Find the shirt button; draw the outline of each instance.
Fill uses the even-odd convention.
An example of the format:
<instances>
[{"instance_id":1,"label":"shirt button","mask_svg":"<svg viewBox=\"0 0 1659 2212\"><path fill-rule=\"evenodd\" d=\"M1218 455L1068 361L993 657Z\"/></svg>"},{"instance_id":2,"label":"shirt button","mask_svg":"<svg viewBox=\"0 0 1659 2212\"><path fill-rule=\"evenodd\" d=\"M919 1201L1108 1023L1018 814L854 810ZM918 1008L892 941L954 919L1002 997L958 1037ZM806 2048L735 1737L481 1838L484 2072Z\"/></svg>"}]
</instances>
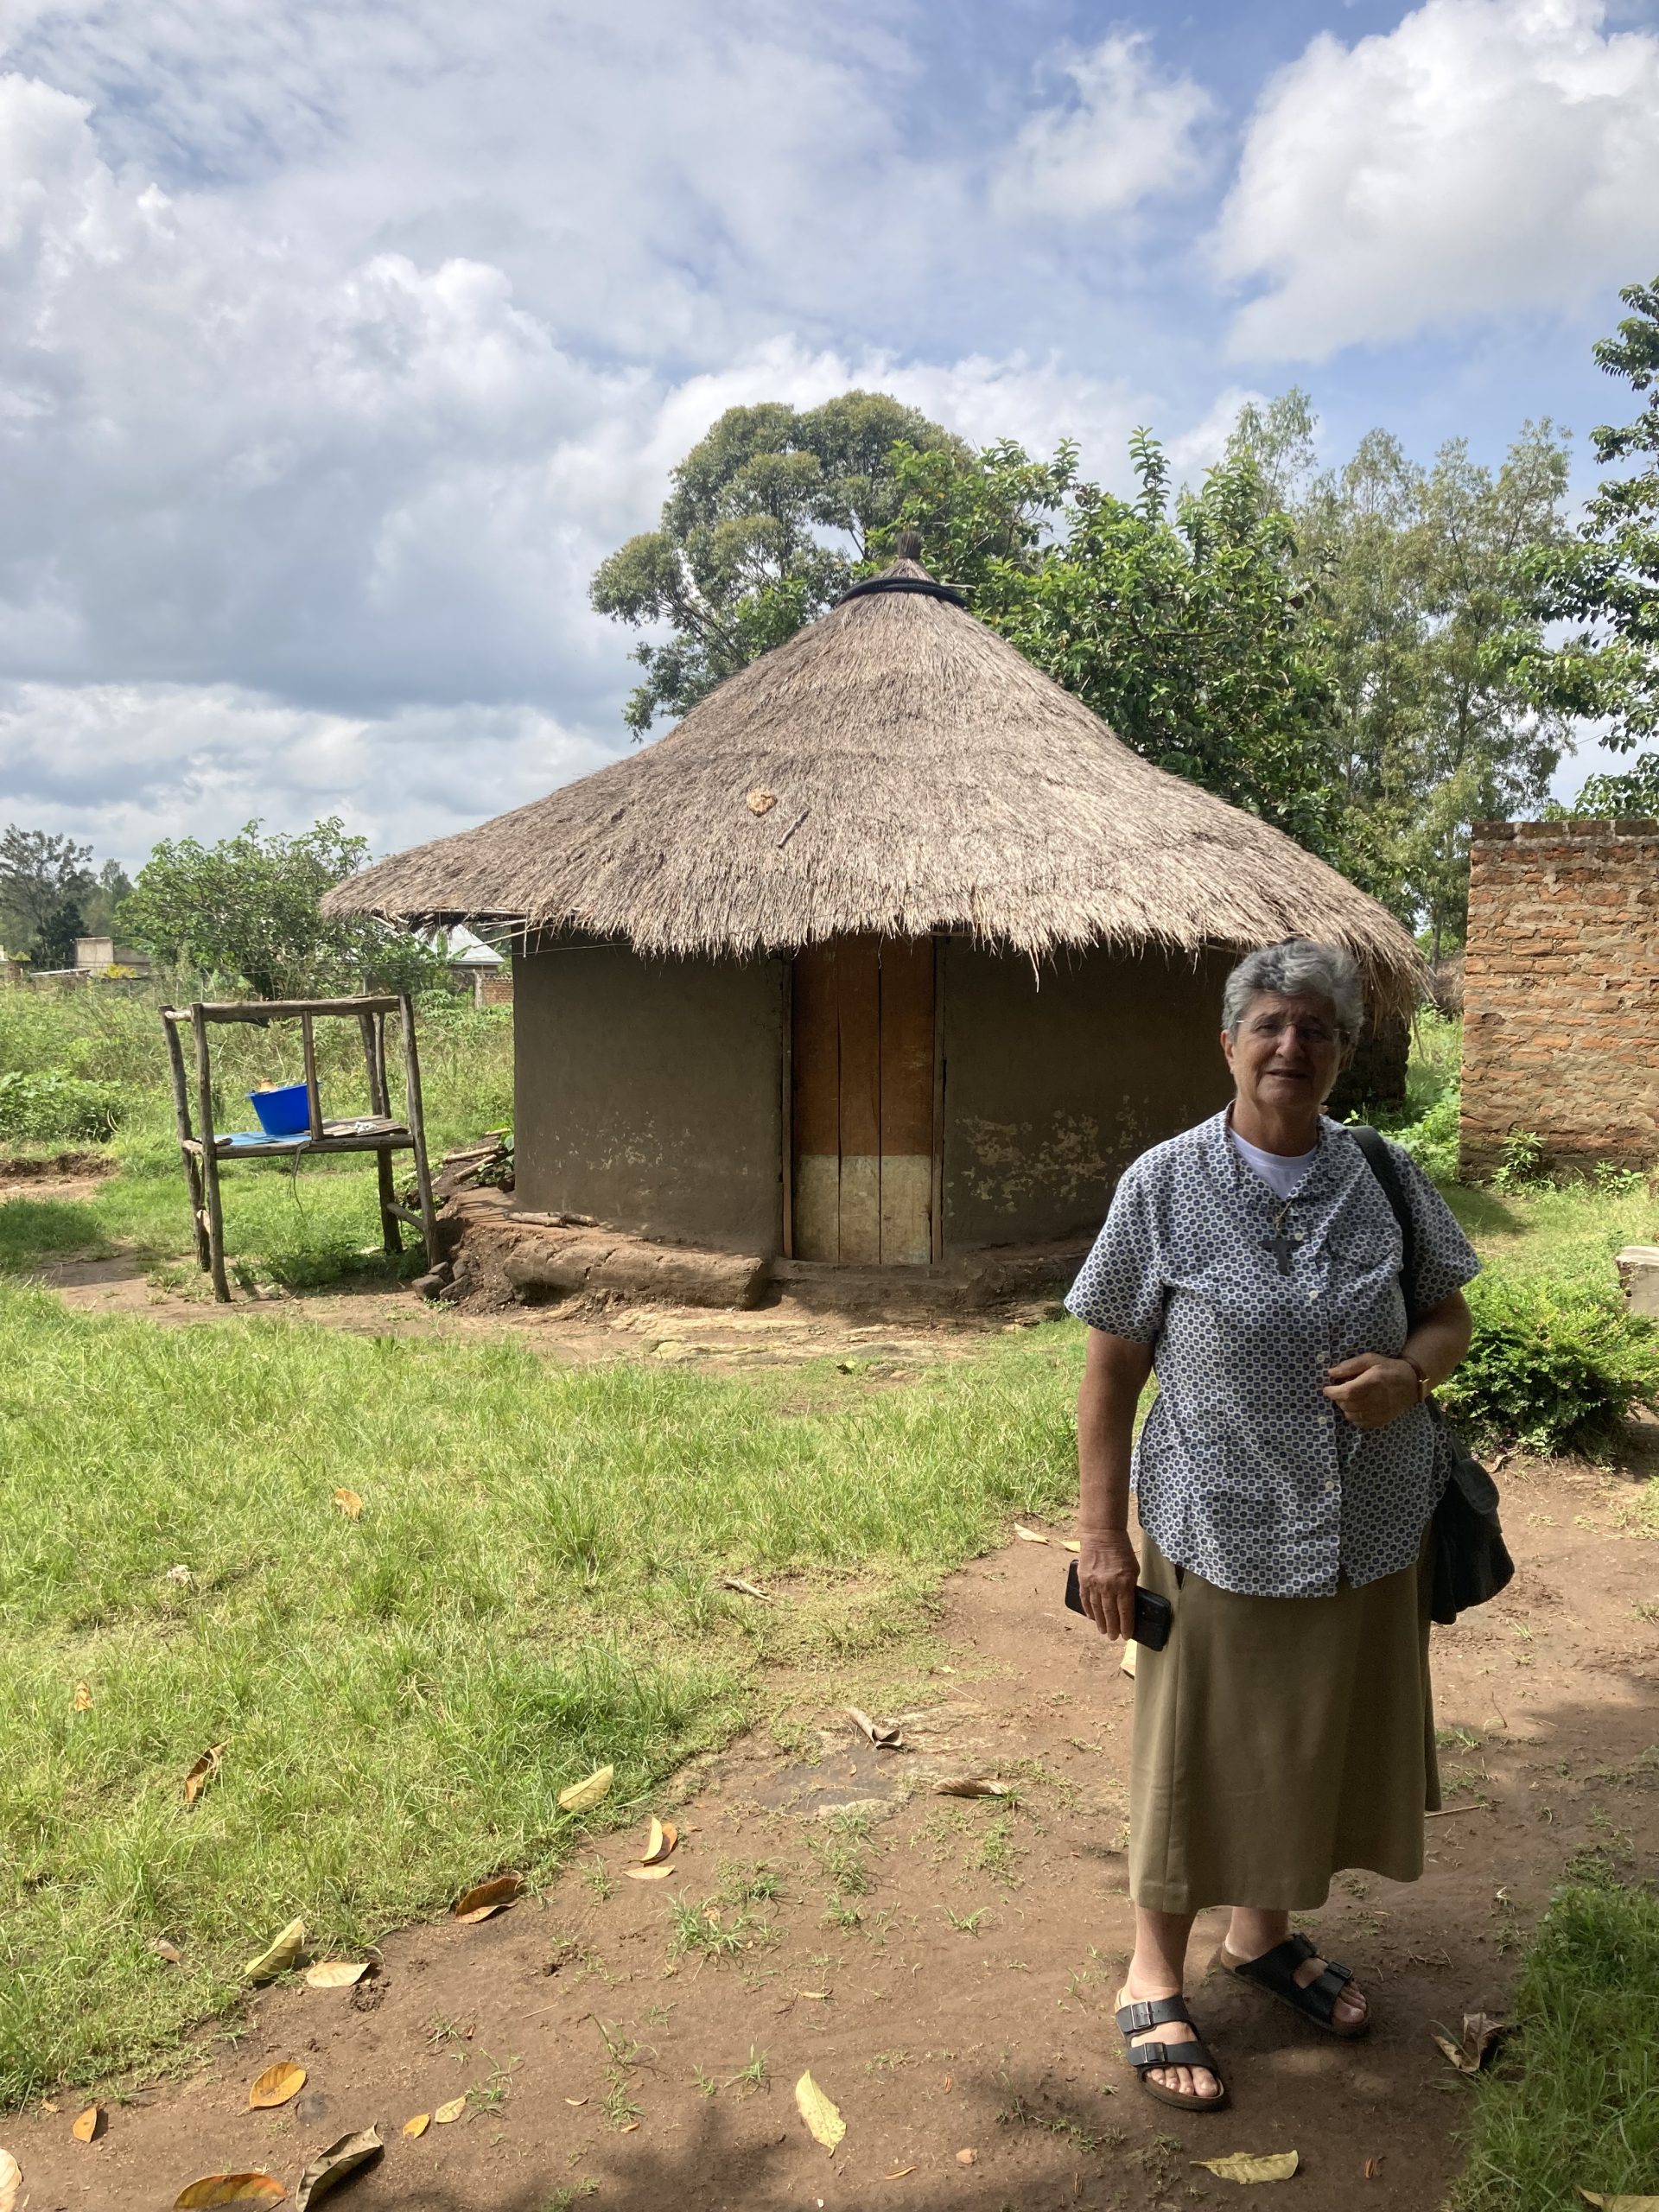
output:
<instances>
[{"instance_id":1,"label":"shirt button","mask_svg":"<svg viewBox=\"0 0 1659 2212\"><path fill-rule=\"evenodd\" d=\"M1327 1480L1324 1486L1326 1492L1334 1492L1338 1486L1334 1480Z\"/></svg>"}]
</instances>

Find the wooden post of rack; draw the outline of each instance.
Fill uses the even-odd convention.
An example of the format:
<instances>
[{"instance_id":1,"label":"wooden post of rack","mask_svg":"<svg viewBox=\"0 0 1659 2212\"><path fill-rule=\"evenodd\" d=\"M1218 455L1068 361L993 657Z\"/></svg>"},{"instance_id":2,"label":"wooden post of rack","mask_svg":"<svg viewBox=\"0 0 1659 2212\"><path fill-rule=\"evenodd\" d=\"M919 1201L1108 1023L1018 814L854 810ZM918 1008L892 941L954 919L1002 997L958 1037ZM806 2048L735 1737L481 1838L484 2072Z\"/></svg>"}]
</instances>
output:
<instances>
[{"instance_id":1,"label":"wooden post of rack","mask_svg":"<svg viewBox=\"0 0 1659 2212\"><path fill-rule=\"evenodd\" d=\"M365 1013L359 1016L367 1072L371 1113L389 1116L390 1109L384 1061L384 1018ZM397 1213L395 1185L391 1154L382 1148L376 1156L378 1200L383 1230L383 1248L389 1257L401 1255L404 1246Z\"/></svg>"},{"instance_id":2,"label":"wooden post of rack","mask_svg":"<svg viewBox=\"0 0 1659 2212\"><path fill-rule=\"evenodd\" d=\"M209 1268L217 1300L229 1304L231 1297L225 1263L222 1208L219 1182L217 1150L207 1025L202 1002L193 1003L191 1013L195 1052L200 1173L205 1194Z\"/></svg>"},{"instance_id":3,"label":"wooden post of rack","mask_svg":"<svg viewBox=\"0 0 1659 2212\"><path fill-rule=\"evenodd\" d=\"M197 1262L203 1272L208 1272L211 1262L202 1174L190 1141L193 1136L183 1055L176 1023L164 1013L163 1019L176 1123L190 1198Z\"/></svg>"},{"instance_id":4,"label":"wooden post of rack","mask_svg":"<svg viewBox=\"0 0 1659 2212\"><path fill-rule=\"evenodd\" d=\"M324 1134L317 1071L313 1017L308 1012L301 1015L302 1055L307 1097L309 1136L313 1141L321 1141Z\"/></svg>"},{"instance_id":5,"label":"wooden post of rack","mask_svg":"<svg viewBox=\"0 0 1659 2212\"><path fill-rule=\"evenodd\" d=\"M436 1267L442 1255L424 1137L423 1111L412 1003L409 994L400 994L398 1003L404 1034L405 1071L405 1109L413 1145L423 1233L429 1270Z\"/></svg>"}]
</instances>

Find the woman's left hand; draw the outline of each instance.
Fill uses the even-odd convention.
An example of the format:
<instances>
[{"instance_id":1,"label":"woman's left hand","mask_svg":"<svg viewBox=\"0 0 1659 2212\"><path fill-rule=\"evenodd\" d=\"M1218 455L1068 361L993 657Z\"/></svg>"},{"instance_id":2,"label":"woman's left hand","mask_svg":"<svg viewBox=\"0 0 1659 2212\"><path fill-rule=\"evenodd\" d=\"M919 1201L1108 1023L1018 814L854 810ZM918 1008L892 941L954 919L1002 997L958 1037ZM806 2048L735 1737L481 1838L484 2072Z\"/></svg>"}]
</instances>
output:
<instances>
[{"instance_id":1,"label":"woman's left hand","mask_svg":"<svg viewBox=\"0 0 1659 2212\"><path fill-rule=\"evenodd\" d=\"M1351 1424L1364 1430L1388 1425L1419 1402L1419 1376L1408 1361L1396 1357L1366 1352L1340 1362L1327 1370L1328 1381L1322 1392Z\"/></svg>"}]
</instances>

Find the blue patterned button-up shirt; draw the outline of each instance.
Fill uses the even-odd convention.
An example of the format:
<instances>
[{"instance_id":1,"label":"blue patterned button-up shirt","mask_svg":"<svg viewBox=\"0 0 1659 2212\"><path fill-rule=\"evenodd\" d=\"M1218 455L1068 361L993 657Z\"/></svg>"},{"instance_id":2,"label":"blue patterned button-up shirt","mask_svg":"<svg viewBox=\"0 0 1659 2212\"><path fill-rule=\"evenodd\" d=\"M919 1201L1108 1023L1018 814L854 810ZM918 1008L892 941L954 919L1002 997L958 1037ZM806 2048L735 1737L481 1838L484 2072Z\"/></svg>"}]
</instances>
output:
<instances>
[{"instance_id":1,"label":"blue patterned button-up shirt","mask_svg":"<svg viewBox=\"0 0 1659 2212\"><path fill-rule=\"evenodd\" d=\"M1363 1351L1397 1355L1408 1331L1398 1279L1403 1242L1387 1198L1351 1135L1322 1118L1318 1152L1290 1198L1283 1202L1237 1154L1224 1112L1141 1155L1121 1178L1104 1226L1065 1303L1088 1325L1153 1346L1158 1391L1134 1455L1140 1522L1170 1560L1227 1590L1252 1595L1315 1596L1379 1579L1411 1564L1444 1481L1433 1415L1420 1405L1380 1429L1357 1429L1321 1395L1329 1366ZM1392 1148L1416 1226L1414 1302L1420 1312L1439 1303L1477 1273L1479 1262L1445 1201L1413 1160ZM1290 1240L1283 1273L1271 1243L1278 1231Z\"/></svg>"}]
</instances>

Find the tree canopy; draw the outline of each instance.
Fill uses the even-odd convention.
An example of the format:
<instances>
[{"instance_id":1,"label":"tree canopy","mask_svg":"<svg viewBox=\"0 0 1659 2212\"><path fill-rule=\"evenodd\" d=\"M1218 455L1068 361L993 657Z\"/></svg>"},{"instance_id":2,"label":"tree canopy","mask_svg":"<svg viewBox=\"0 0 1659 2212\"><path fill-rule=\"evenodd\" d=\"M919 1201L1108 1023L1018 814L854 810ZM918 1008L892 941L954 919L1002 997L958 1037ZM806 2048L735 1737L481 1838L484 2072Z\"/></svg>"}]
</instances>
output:
<instances>
[{"instance_id":1,"label":"tree canopy","mask_svg":"<svg viewBox=\"0 0 1659 2212\"><path fill-rule=\"evenodd\" d=\"M356 988L413 989L440 980L443 962L417 940L367 918L327 919L318 910L326 890L361 868L370 857L365 840L347 833L339 817L330 817L296 835L261 835L257 821L211 847L192 838L161 841L153 849L122 910L123 930L163 962L200 973L241 979L258 998L285 998Z\"/></svg>"},{"instance_id":2,"label":"tree canopy","mask_svg":"<svg viewBox=\"0 0 1659 2212\"><path fill-rule=\"evenodd\" d=\"M23 829L13 823L0 836L0 942L10 941L10 949L25 951L37 970L66 969L73 964L76 938L84 933L83 904L100 881L89 868L92 846L79 844L67 836Z\"/></svg>"},{"instance_id":3,"label":"tree canopy","mask_svg":"<svg viewBox=\"0 0 1659 2212\"><path fill-rule=\"evenodd\" d=\"M1635 312L1620 322L1616 337L1598 341L1592 353L1603 370L1647 399L1631 423L1594 429L1591 441L1604 474L1574 537L1541 548L1533 566L1549 613L1576 626L1564 645L1536 658L1532 673L1540 698L1561 711L1605 721L1603 741L1615 752L1627 752L1659 736L1659 279L1624 288L1619 298ZM1597 810L1649 812L1659 768L1648 754L1630 772L1636 780L1623 796L1640 804L1620 804L1617 774L1591 779Z\"/></svg>"},{"instance_id":4,"label":"tree canopy","mask_svg":"<svg viewBox=\"0 0 1659 2212\"><path fill-rule=\"evenodd\" d=\"M885 395L854 391L804 412L779 402L726 410L671 474L672 489L657 530L633 537L601 564L589 589L594 608L638 629L669 625L667 639L643 639L633 652L645 677L627 701L624 717L641 737L658 715L683 715L722 679L820 613L846 589L896 512L899 494L893 456L897 446L935 451L965 467L968 448L919 412Z\"/></svg>"}]
</instances>

